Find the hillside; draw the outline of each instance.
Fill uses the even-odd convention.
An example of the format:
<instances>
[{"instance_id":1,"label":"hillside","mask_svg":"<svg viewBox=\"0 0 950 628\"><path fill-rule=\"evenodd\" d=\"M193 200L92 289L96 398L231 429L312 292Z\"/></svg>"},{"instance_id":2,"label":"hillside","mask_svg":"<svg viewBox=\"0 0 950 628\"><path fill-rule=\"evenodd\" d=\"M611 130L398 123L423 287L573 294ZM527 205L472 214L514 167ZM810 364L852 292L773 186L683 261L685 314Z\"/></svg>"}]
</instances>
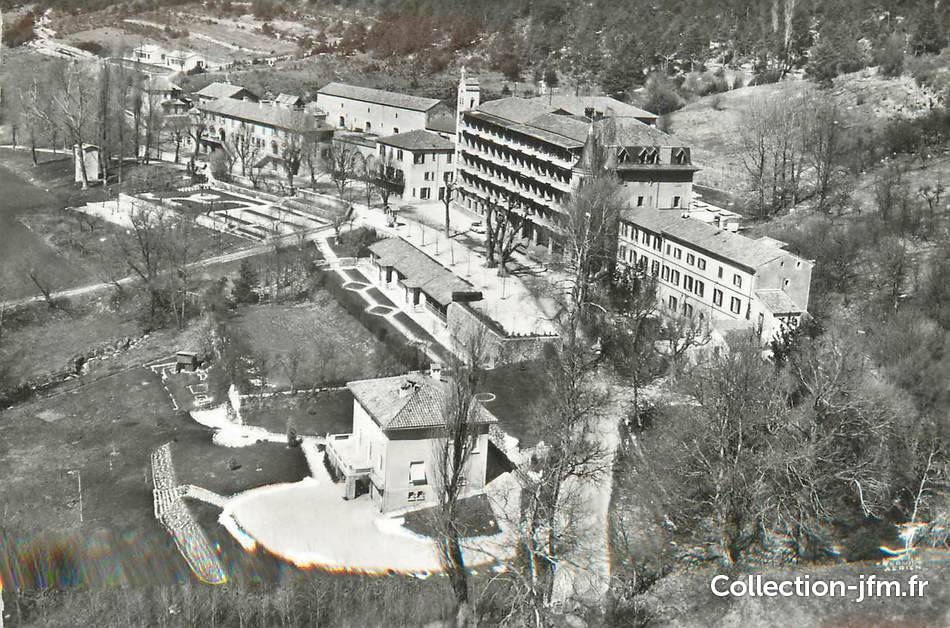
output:
<instances>
[{"instance_id":1,"label":"hillside","mask_svg":"<svg viewBox=\"0 0 950 628\"><path fill-rule=\"evenodd\" d=\"M809 81L790 80L777 83L746 87L701 98L668 115L667 119L670 131L692 148L694 162L703 169L695 175L698 183L731 191L738 191L744 174L735 131L742 122L743 110L758 99L792 99L815 85ZM883 120L900 116L915 117L929 110L937 101L937 95L925 87L919 87L909 75L896 78L882 77L874 68L840 76L830 90L834 96L844 117L842 123L851 126L871 125Z\"/></svg>"}]
</instances>

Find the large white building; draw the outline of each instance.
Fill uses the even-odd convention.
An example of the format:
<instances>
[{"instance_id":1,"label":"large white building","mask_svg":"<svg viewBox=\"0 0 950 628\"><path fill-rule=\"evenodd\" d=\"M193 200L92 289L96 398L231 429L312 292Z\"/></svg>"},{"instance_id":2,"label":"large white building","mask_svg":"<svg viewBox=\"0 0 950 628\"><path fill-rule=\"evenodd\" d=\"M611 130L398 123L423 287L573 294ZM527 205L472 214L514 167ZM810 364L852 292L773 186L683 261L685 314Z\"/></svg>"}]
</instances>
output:
<instances>
[{"instance_id":1,"label":"large white building","mask_svg":"<svg viewBox=\"0 0 950 628\"><path fill-rule=\"evenodd\" d=\"M591 137L597 137L607 149L606 166L617 173L633 206L650 208L684 208L690 205L694 172L689 149L655 127L653 114L606 97L578 97L562 96L527 99L514 97L481 103L477 80L463 76L459 86L456 179L459 185L456 202L464 209L483 215L488 207L514 203L518 212L525 216L521 235L531 243L556 249L563 230L563 206L587 174L585 152Z\"/></svg>"},{"instance_id":2,"label":"large white building","mask_svg":"<svg viewBox=\"0 0 950 628\"><path fill-rule=\"evenodd\" d=\"M454 131L454 115L450 108L440 100L362 87L336 82L332 82L318 90L316 102L328 116L328 123L341 129L375 134L381 136L395 135L416 130L428 130L450 136Z\"/></svg>"},{"instance_id":3,"label":"large white building","mask_svg":"<svg viewBox=\"0 0 950 628\"><path fill-rule=\"evenodd\" d=\"M762 329L763 337L770 338L783 326L796 327L807 310L813 263L786 251L784 243L768 238L752 239L730 231L726 226L690 218L687 213L668 209L632 208L622 212L617 253L619 265L631 269L635 267L654 276L657 281L658 299L668 311L709 321L712 326L722 331L755 325Z\"/></svg>"}]
</instances>

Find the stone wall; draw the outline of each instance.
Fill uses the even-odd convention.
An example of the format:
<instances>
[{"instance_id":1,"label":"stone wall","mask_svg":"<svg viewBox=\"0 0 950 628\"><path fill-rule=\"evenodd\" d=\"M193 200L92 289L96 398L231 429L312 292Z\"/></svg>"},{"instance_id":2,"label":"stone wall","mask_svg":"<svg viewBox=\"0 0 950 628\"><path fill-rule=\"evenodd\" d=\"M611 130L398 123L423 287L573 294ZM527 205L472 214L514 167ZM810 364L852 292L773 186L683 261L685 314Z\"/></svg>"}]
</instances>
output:
<instances>
[{"instance_id":1,"label":"stone wall","mask_svg":"<svg viewBox=\"0 0 950 628\"><path fill-rule=\"evenodd\" d=\"M452 350L457 354L461 353L467 340L475 334L484 334L484 348L486 360L489 365L495 366L537 359L541 357L545 346L558 343L559 339L558 335L509 335L496 324L477 313L467 304L454 302L448 305L446 319L453 345Z\"/></svg>"}]
</instances>

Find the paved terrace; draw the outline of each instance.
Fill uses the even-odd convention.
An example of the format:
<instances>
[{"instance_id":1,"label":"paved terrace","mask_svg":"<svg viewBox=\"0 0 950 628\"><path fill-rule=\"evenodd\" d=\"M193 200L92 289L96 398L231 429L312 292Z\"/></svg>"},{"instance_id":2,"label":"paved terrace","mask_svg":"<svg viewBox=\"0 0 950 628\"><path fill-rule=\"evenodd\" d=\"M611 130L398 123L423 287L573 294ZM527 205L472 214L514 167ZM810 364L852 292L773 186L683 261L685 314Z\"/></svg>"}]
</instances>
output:
<instances>
[{"instance_id":1,"label":"paved terrace","mask_svg":"<svg viewBox=\"0 0 950 628\"><path fill-rule=\"evenodd\" d=\"M357 220L382 232L399 236L416 246L473 285L474 289L482 292L483 300L470 304L485 313L512 334L549 334L555 331L551 318L557 313L558 307L553 299L537 293L541 273L549 277L551 272L519 255L510 266L513 273L504 278L498 276L498 268L485 268L484 235L473 233L467 230L477 218L452 208L450 218L453 237L447 238L444 232L444 206L440 203L414 205L412 210L399 212L399 227L388 228L383 212L378 209L367 210L364 206L357 205Z\"/></svg>"}]
</instances>

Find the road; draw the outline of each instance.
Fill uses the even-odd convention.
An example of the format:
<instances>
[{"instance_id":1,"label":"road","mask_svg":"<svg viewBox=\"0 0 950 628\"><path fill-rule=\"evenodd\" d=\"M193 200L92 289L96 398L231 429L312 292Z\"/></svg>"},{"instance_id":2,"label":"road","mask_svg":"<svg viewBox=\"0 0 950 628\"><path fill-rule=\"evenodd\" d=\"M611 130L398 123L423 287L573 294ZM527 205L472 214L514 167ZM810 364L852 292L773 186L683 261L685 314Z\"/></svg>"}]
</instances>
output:
<instances>
[{"instance_id":1,"label":"road","mask_svg":"<svg viewBox=\"0 0 950 628\"><path fill-rule=\"evenodd\" d=\"M268 242L237 251L208 258L189 264L187 268L201 268L223 263L238 261L267 253L273 250L276 243L272 240ZM116 285L111 282L100 282L54 292L50 295L55 299L69 298L91 294L108 289ZM42 295L28 297L0 302L0 308L9 309L44 300ZM299 244L301 240L300 234L288 234L279 238L276 244L281 247ZM303 234L303 241L310 242L333 230L332 227L326 227ZM141 279L136 275L130 275L118 280L118 284L124 287L135 283Z\"/></svg>"}]
</instances>

